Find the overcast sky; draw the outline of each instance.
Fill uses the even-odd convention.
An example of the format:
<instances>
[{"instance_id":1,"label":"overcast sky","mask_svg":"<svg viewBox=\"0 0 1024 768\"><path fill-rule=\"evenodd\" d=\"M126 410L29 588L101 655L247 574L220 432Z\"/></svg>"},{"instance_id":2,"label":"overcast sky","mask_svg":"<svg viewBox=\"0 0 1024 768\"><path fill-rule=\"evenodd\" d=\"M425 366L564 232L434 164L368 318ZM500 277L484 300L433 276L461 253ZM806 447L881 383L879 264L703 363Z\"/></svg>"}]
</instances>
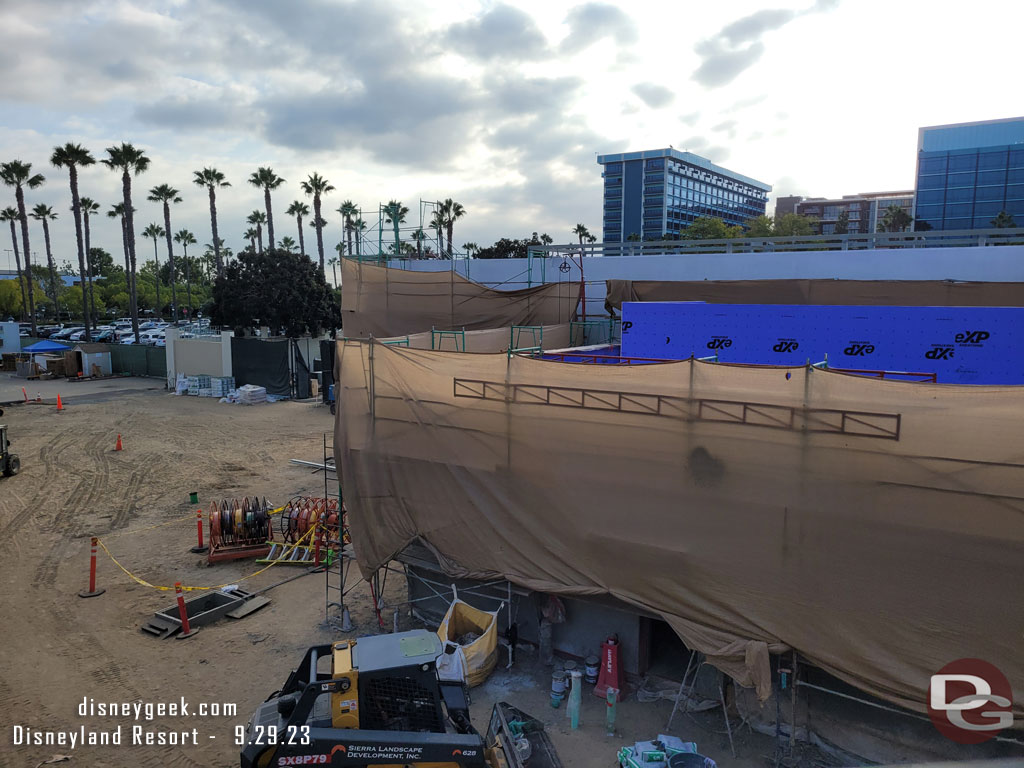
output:
<instances>
[{"instance_id":1,"label":"overcast sky","mask_svg":"<svg viewBox=\"0 0 1024 768\"><path fill-rule=\"evenodd\" d=\"M373 227L379 202L400 198L418 224L418 200L454 197L469 213L456 226L455 245L544 232L565 243L577 221L601 234L601 179L596 154L674 145L774 186L773 194L835 195L912 187L918 126L1024 115L1018 80L1023 7L1018 1L848 0L605 3L349 0L0 0L0 160L23 159L48 178L44 187L28 194L29 204L46 201L62 213L52 232L57 260L75 260L67 174L47 165L54 144L80 141L100 158L105 147L124 140L146 150L153 164L136 182L137 229L163 217L157 205L145 201L145 190L163 182L179 188L185 201L172 210L172 228L190 228L201 244L211 242L206 194L191 183L192 171L209 165L222 169L234 186L220 194L220 233L231 247L241 248L245 215L262 205L262 194L245 180L260 165L269 165L288 182L274 194L277 236L298 236L283 210L301 195L297 183L316 170L338 189L325 199L330 246L341 239L340 217L332 212L345 198L356 201ZM108 208L121 194L118 176L99 164L82 172L81 190ZM119 230L104 217L93 242L120 255ZM7 229L0 231L0 249L11 248ZM13 203L13 192L0 190L2 204ZM33 221L34 251L43 242Z\"/></svg>"}]
</instances>

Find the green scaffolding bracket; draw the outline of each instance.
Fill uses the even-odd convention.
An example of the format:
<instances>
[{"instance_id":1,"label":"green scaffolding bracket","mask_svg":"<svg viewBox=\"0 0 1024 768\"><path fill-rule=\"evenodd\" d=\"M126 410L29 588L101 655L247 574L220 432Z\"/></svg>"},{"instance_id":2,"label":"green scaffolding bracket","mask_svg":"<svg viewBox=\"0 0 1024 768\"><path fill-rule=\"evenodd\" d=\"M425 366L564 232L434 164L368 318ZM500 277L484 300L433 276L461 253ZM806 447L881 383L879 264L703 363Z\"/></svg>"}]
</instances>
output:
<instances>
[{"instance_id":1,"label":"green scaffolding bracket","mask_svg":"<svg viewBox=\"0 0 1024 768\"><path fill-rule=\"evenodd\" d=\"M381 342L385 345L396 346L401 346L410 347L410 340L408 335L403 339L395 339Z\"/></svg>"},{"instance_id":2,"label":"green scaffolding bracket","mask_svg":"<svg viewBox=\"0 0 1024 768\"><path fill-rule=\"evenodd\" d=\"M465 339L465 329L457 330L438 330L432 327L431 332L431 350L439 350L445 339L452 339L455 343L455 351L466 352Z\"/></svg>"},{"instance_id":3,"label":"green scaffolding bracket","mask_svg":"<svg viewBox=\"0 0 1024 768\"><path fill-rule=\"evenodd\" d=\"M543 345L543 326L526 326L514 325L510 327L510 337L509 350L541 348ZM530 333L532 344L528 347L520 347L521 338L524 333Z\"/></svg>"},{"instance_id":4,"label":"green scaffolding bracket","mask_svg":"<svg viewBox=\"0 0 1024 768\"><path fill-rule=\"evenodd\" d=\"M616 318L611 317L606 320L594 320L570 321L570 341L571 345L578 346L587 344L588 329L607 330L608 335L607 342L611 344L614 340L614 329ZM582 329L583 333L581 341L577 342L576 332L577 328ZM596 340L592 339L588 343L601 343Z\"/></svg>"},{"instance_id":5,"label":"green scaffolding bracket","mask_svg":"<svg viewBox=\"0 0 1024 768\"><path fill-rule=\"evenodd\" d=\"M521 354L527 354L531 357L540 357L543 353L543 348L540 346L533 346L529 347L515 348L510 347L507 351L507 357L510 359L512 355Z\"/></svg>"}]
</instances>

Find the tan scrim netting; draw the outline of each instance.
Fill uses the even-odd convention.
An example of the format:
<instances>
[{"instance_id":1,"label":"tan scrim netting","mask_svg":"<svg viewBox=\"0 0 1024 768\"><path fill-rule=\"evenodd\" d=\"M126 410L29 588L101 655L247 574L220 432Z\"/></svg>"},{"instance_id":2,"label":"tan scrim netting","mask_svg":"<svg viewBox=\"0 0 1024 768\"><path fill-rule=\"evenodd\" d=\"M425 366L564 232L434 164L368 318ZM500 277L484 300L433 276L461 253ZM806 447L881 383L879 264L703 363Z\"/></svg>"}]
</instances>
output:
<instances>
[{"instance_id":1,"label":"tan scrim netting","mask_svg":"<svg viewBox=\"0 0 1024 768\"><path fill-rule=\"evenodd\" d=\"M772 280L700 281L649 281L607 280L606 307L620 309L622 301L702 301L712 303L861 305L922 306L1024 306L1024 283L1014 282L892 281L828 280L822 279L778 279Z\"/></svg>"},{"instance_id":2,"label":"tan scrim netting","mask_svg":"<svg viewBox=\"0 0 1024 768\"><path fill-rule=\"evenodd\" d=\"M868 693L923 711L930 676L955 658L977 657L997 665L1016 687L1017 724L1024 713L1024 612L1019 598L1024 566L1024 388L940 385L868 379L815 369L746 368L687 361L635 367L564 364L504 355L463 354L341 341L335 371L339 386L335 449L360 567L370 573L417 537L432 547L452 577L505 578L528 588L560 594L608 594L664 617L688 644L765 699L771 690L768 654L790 648Z\"/></svg>"},{"instance_id":3,"label":"tan scrim netting","mask_svg":"<svg viewBox=\"0 0 1024 768\"><path fill-rule=\"evenodd\" d=\"M428 349L476 353L480 352L487 353L503 352L509 349L525 349L539 347L550 350L570 346L570 324L544 326L521 326L462 332L440 332L432 331L380 339L381 343L405 346L416 349ZM582 328L577 327L575 334L580 341L583 335Z\"/></svg>"},{"instance_id":4,"label":"tan scrim netting","mask_svg":"<svg viewBox=\"0 0 1024 768\"><path fill-rule=\"evenodd\" d=\"M574 319L579 297L579 283L562 282L509 291L496 290L471 281L452 271L424 272L386 268L351 259L342 259L342 319L345 336L349 338L380 338L427 332L432 328L476 330L492 329L517 325L550 325L566 323Z\"/></svg>"}]
</instances>

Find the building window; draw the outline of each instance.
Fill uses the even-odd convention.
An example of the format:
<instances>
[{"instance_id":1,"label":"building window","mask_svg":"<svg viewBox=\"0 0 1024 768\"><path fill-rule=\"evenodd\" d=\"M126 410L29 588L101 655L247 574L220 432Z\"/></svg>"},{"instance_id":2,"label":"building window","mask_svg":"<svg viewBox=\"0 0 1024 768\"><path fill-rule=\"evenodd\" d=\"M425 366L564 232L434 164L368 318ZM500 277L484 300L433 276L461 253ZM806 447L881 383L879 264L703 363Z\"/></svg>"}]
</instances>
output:
<instances>
[{"instance_id":1,"label":"building window","mask_svg":"<svg viewBox=\"0 0 1024 768\"><path fill-rule=\"evenodd\" d=\"M950 155L949 160L949 172L952 173L955 171L972 171L976 168L977 156L975 153L960 155Z\"/></svg>"},{"instance_id":2,"label":"building window","mask_svg":"<svg viewBox=\"0 0 1024 768\"><path fill-rule=\"evenodd\" d=\"M839 207L835 205L826 205L824 208L823 218L828 219L833 219L838 218L839 212Z\"/></svg>"},{"instance_id":3,"label":"building window","mask_svg":"<svg viewBox=\"0 0 1024 768\"><path fill-rule=\"evenodd\" d=\"M921 158L919 165L919 173L924 174L946 173L947 168L947 158L944 156L940 157Z\"/></svg>"},{"instance_id":4,"label":"building window","mask_svg":"<svg viewBox=\"0 0 1024 768\"><path fill-rule=\"evenodd\" d=\"M975 175L972 171L965 173L950 173L947 178L947 187L962 187L973 186L975 182Z\"/></svg>"}]
</instances>

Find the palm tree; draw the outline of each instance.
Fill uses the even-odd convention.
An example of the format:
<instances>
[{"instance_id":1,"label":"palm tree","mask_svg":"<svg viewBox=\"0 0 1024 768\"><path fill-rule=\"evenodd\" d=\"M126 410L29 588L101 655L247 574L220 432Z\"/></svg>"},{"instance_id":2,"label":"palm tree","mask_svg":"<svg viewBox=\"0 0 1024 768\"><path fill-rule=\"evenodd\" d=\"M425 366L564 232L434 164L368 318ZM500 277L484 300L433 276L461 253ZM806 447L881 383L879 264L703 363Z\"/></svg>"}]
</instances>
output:
<instances>
[{"instance_id":1,"label":"palm tree","mask_svg":"<svg viewBox=\"0 0 1024 768\"><path fill-rule=\"evenodd\" d=\"M385 222L393 224L394 238L394 251L396 255L400 254L399 224L405 222L405 216L410 210L402 204L401 201L392 200L382 208L385 218Z\"/></svg>"},{"instance_id":2,"label":"palm tree","mask_svg":"<svg viewBox=\"0 0 1024 768\"><path fill-rule=\"evenodd\" d=\"M178 191L166 184L161 184L151 189L148 197L149 201L162 203L164 218L164 233L167 247L172 296L172 312L175 323L179 320L176 296L176 266L173 252L170 213L170 204L182 202Z\"/></svg>"},{"instance_id":3,"label":"palm tree","mask_svg":"<svg viewBox=\"0 0 1024 768\"><path fill-rule=\"evenodd\" d=\"M351 257L353 250L352 243L353 235L353 229L352 225L355 218L359 216L359 211L356 205L350 200L346 200L336 211L343 216L348 245L348 252Z\"/></svg>"},{"instance_id":4,"label":"palm tree","mask_svg":"<svg viewBox=\"0 0 1024 768\"><path fill-rule=\"evenodd\" d=\"M284 236L281 240L279 244L280 249L288 253L293 253L296 247L296 243L294 239L289 236Z\"/></svg>"},{"instance_id":5,"label":"palm tree","mask_svg":"<svg viewBox=\"0 0 1024 768\"><path fill-rule=\"evenodd\" d=\"M122 243L125 262L125 268L127 287L129 294L130 302L132 301L131 296L132 289L130 272L131 264L130 254L128 249L127 230L124 203L118 203L113 205L106 215L110 218L120 218L122 234Z\"/></svg>"},{"instance_id":6,"label":"palm tree","mask_svg":"<svg viewBox=\"0 0 1024 768\"><path fill-rule=\"evenodd\" d=\"M480 250L479 246L474 242L463 243L463 249L467 252L467 257L472 258L473 254Z\"/></svg>"},{"instance_id":7,"label":"palm tree","mask_svg":"<svg viewBox=\"0 0 1024 768\"><path fill-rule=\"evenodd\" d=\"M24 321L27 310L27 301L25 291L24 277L22 273L21 264L20 253L17 236L16 223L19 219L17 209L9 206L0 211L0 221L7 221L10 225L11 235L16 264L17 277L20 290L22 303L21 308L21 316Z\"/></svg>"},{"instance_id":8,"label":"palm tree","mask_svg":"<svg viewBox=\"0 0 1024 768\"><path fill-rule=\"evenodd\" d=\"M165 231L162 227L155 223L150 223L143 232L144 237L148 237L153 239L154 247L154 256L156 264L156 307L158 315L162 314L162 304L160 300L160 282L158 250L158 239L165 236Z\"/></svg>"},{"instance_id":9,"label":"palm tree","mask_svg":"<svg viewBox=\"0 0 1024 768\"><path fill-rule=\"evenodd\" d=\"M246 219L247 223L256 227L258 235L259 252L262 253L264 249L262 236L263 230L263 225L267 223L267 218L265 213L259 210L254 210Z\"/></svg>"},{"instance_id":10,"label":"palm tree","mask_svg":"<svg viewBox=\"0 0 1024 768\"><path fill-rule=\"evenodd\" d=\"M335 287L339 286L337 278L337 266L340 261L338 257L331 257L327 263L332 266L334 282ZM344 243L339 243L336 247L340 255L344 247Z\"/></svg>"},{"instance_id":11,"label":"palm tree","mask_svg":"<svg viewBox=\"0 0 1024 768\"><path fill-rule=\"evenodd\" d=\"M913 217L900 206L894 204L887 207L881 222L882 231L889 232L905 231L913 221Z\"/></svg>"},{"instance_id":12,"label":"palm tree","mask_svg":"<svg viewBox=\"0 0 1024 768\"><path fill-rule=\"evenodd\" d=\"M545 245L549 245L553 243L553 239L546 233L542 233L539 239L540 239L541 244Z\"/></svg>"},{"instance_id":13,"label":"palm tree","mask_svg":"<svg viewBox=\"0 0 1024 768\"><path fill-rule=\"evenodd\" d=\"M299 239L299 251L301 255L305 256L304 239L304 234L302 228L302 221L303 217L308 216L310 212L308 205L301 201L295 200L286 211L287 214L296 217Z\"/></svg>"},{"instance_id":14,"label":"palm tree","mask_svg":"<svg viewBox=\"0 0 1024 768\"><path fill-rule=\"evenodd\" d=\"M444 215L444 221L447 233L447 250L449 259L453 258L452 246L453 234L453 228L455 221L463 217L467 213L462 205L448 197L441 205L441 210Z\"/></svg>"},{"instance_id":15,"label":"palm tree","mask_svg":"<svg viewBox=\"0 0 1024 768\"><path fill-rule=\"evenodd\" d=\"M98 214L100 210L100 205L95 201L87 196L80 199L80 208L83 218L85 247L87 266L89 277L89 298L91 306L91 312L94 325L97 324L98 318L95 306L94 285L93 280L94 276L94 272L91 253L91 239L89 217L94 214Z\"/></svg>"},{"instance_id":16,"label":"palm tree","mask_svg":"<svg viewBox=\"0 0 1024 768\"><path fill-rule=\"evenodd\" d=\"M86 299L86 266L78 185L78 168L94 164L95 160L89 150L78 144L68 142L62 147L55 147L50 159L51 164L59 168L69 168L70 186L72 198L72 211L74 216L83 301L84 327L84 334L86 341L91 341L90 325Z\"/></svg>"},{"instance_id":17,"label":"palm tree","mask_svg":"<svg viewBox=\"0 0 1024 768\"><path fill-rule=\"evenodd\" d=\"M321 197L336 189L324 178L315 172L308 176L308 180L300 182L300 186L305 194L313 197L314 226L317 232L317 240L320 268L324 273L325 261L322 232L325 222L321 215Z\"/></svg>"},{"instance_id":18,"label":"palm tree","mask_svg":"<svg viewBox=\"0 0 1024 768\"><path fill-rule=\"evenodd\" d=\"M583 261L583 248L584 238L589 240L592 236L586 226L579 222L571 232L579 237L580 251L580 259L579 263L580 269L580 295L581 317L584 322L586 321L586 300Z\"/></svg>"},{"instance_id":19,"label":"palm tree","mask_svg":"<svg viewBox=\"0 0 1024 768\"><path fill-rule=\"evenodd\" d=\"M40 203L33 207L31 217L42 222L45 246L50 279L50 294L54 304L54 317L58 317L58 296L56 268L52 255L49 228L49 222L56 219L57 215L50 206Z\"/></svg>"},{"instance_id":20,"label":"palm tree","mask_svg":"<svg viewBox=\"0 0 1024 768\"><path fill-rule=\"evenodd\" d=\"M994 228L1014 228L1017 226L1013 216L1006 211L1003 210L998 213L996 217L990 221L990 225Z\"/></svg>"},{"instance_id":21,"label":"palm tree","mask_svg":"<svg viewBox=\"0 0 1024 768\"><path fill-rule=\"evenodd\" d=\"M270 167L261 167L249 177L249 183L263 189L266 212L266 221L268 229L268 249L273 250L275 242L271 198L270 192L284 183L285 179L277 176Z\"/></svg>"},{"instance_id":22,"label":"palm tree","mask_svg":"<svg viewBox=\"0 0 1024 768\"><path fill-rule=\"evenodd\" d=\"M24 186L35 189L42 185L46 179L40 174L31 174L31 163L25 163L19 160L14 160L0 165L0 179L4 184L15 188L18 218L21 223L22 237L22 249L25 259L24 273L26 280L29 314L29 319L33 336L37 336L30 254L30 245L27 215L24 197Z\"/></svg>"},{"instance_id":23,"label":"palm tree","mask_svg":"<svg viewBox=\"0 0 1024 768\"><path fill-rule=\"evenodd\" d=\"M352 223L352 228L355 234L355 238L356 254L357 256L361 255L361 235L367 228L365 221L361 218L357 218Z\"/></svg>"},{"instance_id":24,"label":"palm tree","mask_svg":"<svg viewBox=\"0 0 1024 768\"><path fill-rule=\"evenodd\" d=\"M134 215L135 210L132 204L131 183L131 176L141 174L149 168L150 160L143 152L132 145L122 142L121 146L115 146L105 149L109 157L101 161L110 168L122 171L122 185L124 212L124 233L131 267L129 277L132 323L136 344L139 340L135 244ZM165 202L165 227L170 230L168 209Z\"/></svg>"},{"instance_id":25,"label":"palm tree","mask_svg":"<svg viewBox=\"0 0 1024 768\"><path fill-rule=\"evenodd\" d=\"M443 234L442 234L445 227L445 217L444 213L440 208L433 212L429 225L431 229L437 233L438 253L443 257L445 254Z\"/></svg>"},{"instance_id":26,"label":"palm tree","mask_svg":"<svg viewBox=\"0 0 1024 768\"><path fill-rule=\"evenodd\" d=\"M427 235L422 228L417 228L412 234L412 238L416 244L417 259L423 259L423 242L427 239Z\"/></svg>"},{"instance_id":27,"label":"palm tree","mask_svg":"<svg viewBox=\"0 0 1024 768\"><path fill-rule=\"evenodd\" d=\"M250 227L244 234L244 236L249 242L250 249L254 252L256 252L256 247L257 229Z\"/></svg>"},{"instance_id":28,"label":"palm tree","mask_svg":"<svg viewBox=\"0 0 1024 768\"><path fill-rule=\"evenodd\" d=\"M205 168L201 171L194 171L193 183L199 186L204 186L208 189L214 257L218 276L223 272L223 263L220 248L222 242L219 238L217 224L216 189L231 186L225 179L225 174L214 168Z\"/></svg>"},{"instance_id":29,"label":"palm tree","mask_svg":"<svg viewBox=\"0 0 1024 768\"><path fill-rule=\"evenodd\" d=\"M190 266L187 255L187 246L196 244L197 241L192 233L186 229L182 229L174 235L174 241L180 244L183 249L183 258L185 266L185 275L187 287L188 315L188 319L191 320L193 315L192 310L191 284L190 275Z\"/></svg>"}]
</instances>

